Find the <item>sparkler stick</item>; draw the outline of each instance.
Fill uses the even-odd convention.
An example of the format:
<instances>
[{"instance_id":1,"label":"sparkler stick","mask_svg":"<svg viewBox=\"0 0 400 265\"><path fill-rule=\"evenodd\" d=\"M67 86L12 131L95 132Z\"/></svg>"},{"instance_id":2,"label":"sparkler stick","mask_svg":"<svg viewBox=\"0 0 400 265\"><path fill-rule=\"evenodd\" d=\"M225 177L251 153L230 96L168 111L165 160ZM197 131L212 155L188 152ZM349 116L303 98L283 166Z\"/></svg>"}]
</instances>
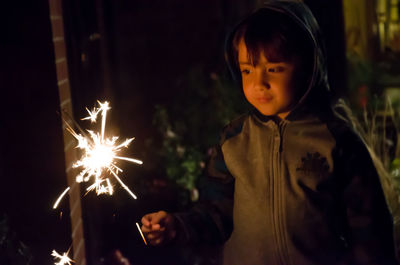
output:
<instances>
[{"instance_id":1,"label":"sparkler stick","mask_svg":"<svg viewBox=\"0 0 400 265\"><path fill-rule=\"evenodd\" d=\"M51 255L55 257L55 259L59 259L59 261L54 264L57 265L71 265L71 262L75 263L74 262L74 261L68 257L69 250L65 253L62 254L64 255L61 255L54 250L53 250Z\"/></svg>"},{"instance_id":2,"label":"sparkler stick","mask_svg":"<svg viewBox=\"0 0 400 265\"><path fill-rule=\"evenodd\" d=\"M59 203L64 196L70 189L70 187L68 187L68 189L67 187L61 195L60 195L56 201L53 206L53 209L56 209Z\"/></svg>"},{"instance_id":3,"label":"sparkler stick","mask_svg":"<svg viewBox=\"0 0 400 265\"><path fill-rule=\"evenodd\" d=\"M136 221L136 225L141 236L145 244L146 246L147 244L147 243L143 234L138 223Z\"/></svg>"}]
</instances>

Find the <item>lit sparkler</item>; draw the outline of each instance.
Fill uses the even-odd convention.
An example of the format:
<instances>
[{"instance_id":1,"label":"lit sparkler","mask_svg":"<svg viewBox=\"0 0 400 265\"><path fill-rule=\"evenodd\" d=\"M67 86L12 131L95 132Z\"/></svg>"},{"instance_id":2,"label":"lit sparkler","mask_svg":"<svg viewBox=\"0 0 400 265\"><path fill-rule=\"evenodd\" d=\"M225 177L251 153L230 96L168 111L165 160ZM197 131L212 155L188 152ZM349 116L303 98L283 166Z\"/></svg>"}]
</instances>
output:
<instances>
[{"instance_id":1,"label":"lit sparkler","mask_svg":"<svg viewBox=\"0 0 400 265\"><path fill-rule=\"evenodd\" d=\"M122 160L139 164L143 163L142 161L132 158L119 156L118 153L123 147L127 147L134 139L133 137L128 139L117 145L118 136L105 137L106 119L107 112L110 108L109 103L106 101L102 103L98 101L100 107L92 110L86 109L90 115L81 120L90 120L92 123L97 121L97 116L101 113L101 133L88 130L89 135L88 135L80 129L82 134L77 133L68 122L65 121L68 130L78 141L77 148L83 150L83 154L80 160L79 160L71 166L74 168L82 168L81 172L77 175L76 180L78 183L83 182L87 182L91 179L94 179L93 183L85 190L90 191L95 190L97 195L105 193L112 195L114 191L110 179L102 174L107 170L134 199L137 199L136 195L125 185L118 175L123 170L117 166L116 160ZM67 189L60 196L52 208L56 208L59 202L69 189Z\"/></svg>"},{"instance_id":2,"label":"lit sparkler","mask_svg":"<svg viewBox=\"0 0 400 265\"><path fill-rule=\"evenodd\" d=\"M104 193L113 194L113 188L109 179L109 178L103 176L103 171L106 170L111 173L126 191L135 199L137 198L127 186L122 181L117 174L123 170L116 165L116 160L123 160L139 164L142 164L142 161L127 157L122 157L117 155L121 148L126 147L132 142L134 138L127 139L119 145L116 144L118 137L114 136L110 138L105 137L106 118L107 112L110 109L108 101L102 103L98 101L100 108L95 108L91 111L87 109L89 116L83 119L86 120L91 120L91 122L96 122L98 114L101 114L102 121L101 124L101 132L98 133L88 130L90 137L85 137L75 132L70 125L67 130L78 140L78 147L84 151L83 157L73 165L74 168L81 167L83 168L79 175L75 178L77 182L88 182L93 177L95 182L87 188L87 191L96 190L97 195Z\"/></svg>"},{"instance_id":3,"label":"lit sparkler","mask_svg":"<svg viewBox=\"0 0 400 265\"><path fill-rule=\"evenodd\" d=\"M54 250L53 250L51 255L55 257L55 259L59 259L59 261L54 264L57 265L71 265L71 262L75 263L74 262L74 261L68 257L68 253L69 251L65 253L62 254L64 255L61 255Z\"/></svg>"},{"instance_id":4,"label":"lit sparkler","mask_svg":"<svg viewBox=\"0 0 400 265\"><path fill-rule=\"evenodd\" d=\"M138 223L136 221L136 225L141 236L145 244L146 246L147 244L146 239L145 238L140 227Z\"/></svg>"}]
</instances>

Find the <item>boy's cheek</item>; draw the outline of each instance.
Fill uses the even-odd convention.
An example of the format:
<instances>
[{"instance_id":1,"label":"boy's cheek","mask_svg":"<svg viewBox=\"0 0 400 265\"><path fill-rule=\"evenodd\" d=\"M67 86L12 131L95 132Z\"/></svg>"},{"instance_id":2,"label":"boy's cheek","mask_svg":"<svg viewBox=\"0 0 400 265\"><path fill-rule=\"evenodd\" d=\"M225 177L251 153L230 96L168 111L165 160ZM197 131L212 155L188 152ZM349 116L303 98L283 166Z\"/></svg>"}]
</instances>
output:
<instances>
[{"instance_id":1,"label":"boy's cheek","mask_svg":"<svg viewBox=\"0 0 400 265\"><path fill-rule=\"evenodd\" d=\"M243 89L244 94L246 99L250 104L251 102L251 94L249 90L247 89Z\"/></svg>"},{"instance_id":2,"label":"boy's cheek","mask_svg":"<svg viewBox=\"0 0 400 265\"><path fill-rule=\"evenodd\" d=\"M249 96L253 94L255 90L254 87L254 85L250 83L243 83L242 87L243 91L246 94L244 95L249 95Z\"/></svg>"}]
</instances>

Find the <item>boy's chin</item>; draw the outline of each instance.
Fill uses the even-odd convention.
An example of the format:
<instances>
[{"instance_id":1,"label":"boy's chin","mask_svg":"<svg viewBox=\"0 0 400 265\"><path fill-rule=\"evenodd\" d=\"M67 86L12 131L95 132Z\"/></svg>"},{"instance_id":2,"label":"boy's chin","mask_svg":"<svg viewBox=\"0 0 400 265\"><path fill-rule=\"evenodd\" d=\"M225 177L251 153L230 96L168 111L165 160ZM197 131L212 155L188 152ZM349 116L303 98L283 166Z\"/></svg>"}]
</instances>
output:
<instances>
[{"instance_id":1,"label":"boy's chin","mask_svg":"<svg viewBox=\"0 0 400 265\"><path fill-rule=\"evenodd\" d=\"M290 113L288 112L281 112L270 110L261 109L257 108L258 112L263 115L266 116L277 116L283 119Z\"/></svg>"},{"instance_id":2,"label":"boy's chin","mask_svg":"<svg viewBox=\"0 0 400 265\"><path fill-rule=\"evenodd\" d=\"M274 116L280 114L277 112L272 110L268 110L257 108L258 112L263 115L266 116Z\"/></svg>"}]
</instances>

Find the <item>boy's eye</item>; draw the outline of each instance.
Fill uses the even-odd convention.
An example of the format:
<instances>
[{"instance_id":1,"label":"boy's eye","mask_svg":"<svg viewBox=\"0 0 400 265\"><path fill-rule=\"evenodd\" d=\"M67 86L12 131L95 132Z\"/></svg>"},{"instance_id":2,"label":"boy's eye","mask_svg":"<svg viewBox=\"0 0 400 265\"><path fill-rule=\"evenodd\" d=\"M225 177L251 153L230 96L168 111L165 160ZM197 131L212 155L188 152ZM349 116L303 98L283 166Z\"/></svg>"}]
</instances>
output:
<instances>
[{"instance_id":1,"label":"boy's eye","mask_svg":"<svg viewBox=\"0 0 400 265\"><path fill-rule=\"evenodd\" d=\"M268 72L277 73L282 72L284 71L284 67L280 66L276 67L268 68L267 70Z\"/></svg>"},{"instance_id":2,"label":"boy's eye","mask_svg":"<svg viewBox=\"0 0 400 265\"><path fill-rule=\"evenodd\" d=\"M242 72L242 74L246 74L246 75L251 73L252 72L248 69L244 69L240 72Z\"/></svg>"}]
</instances>

